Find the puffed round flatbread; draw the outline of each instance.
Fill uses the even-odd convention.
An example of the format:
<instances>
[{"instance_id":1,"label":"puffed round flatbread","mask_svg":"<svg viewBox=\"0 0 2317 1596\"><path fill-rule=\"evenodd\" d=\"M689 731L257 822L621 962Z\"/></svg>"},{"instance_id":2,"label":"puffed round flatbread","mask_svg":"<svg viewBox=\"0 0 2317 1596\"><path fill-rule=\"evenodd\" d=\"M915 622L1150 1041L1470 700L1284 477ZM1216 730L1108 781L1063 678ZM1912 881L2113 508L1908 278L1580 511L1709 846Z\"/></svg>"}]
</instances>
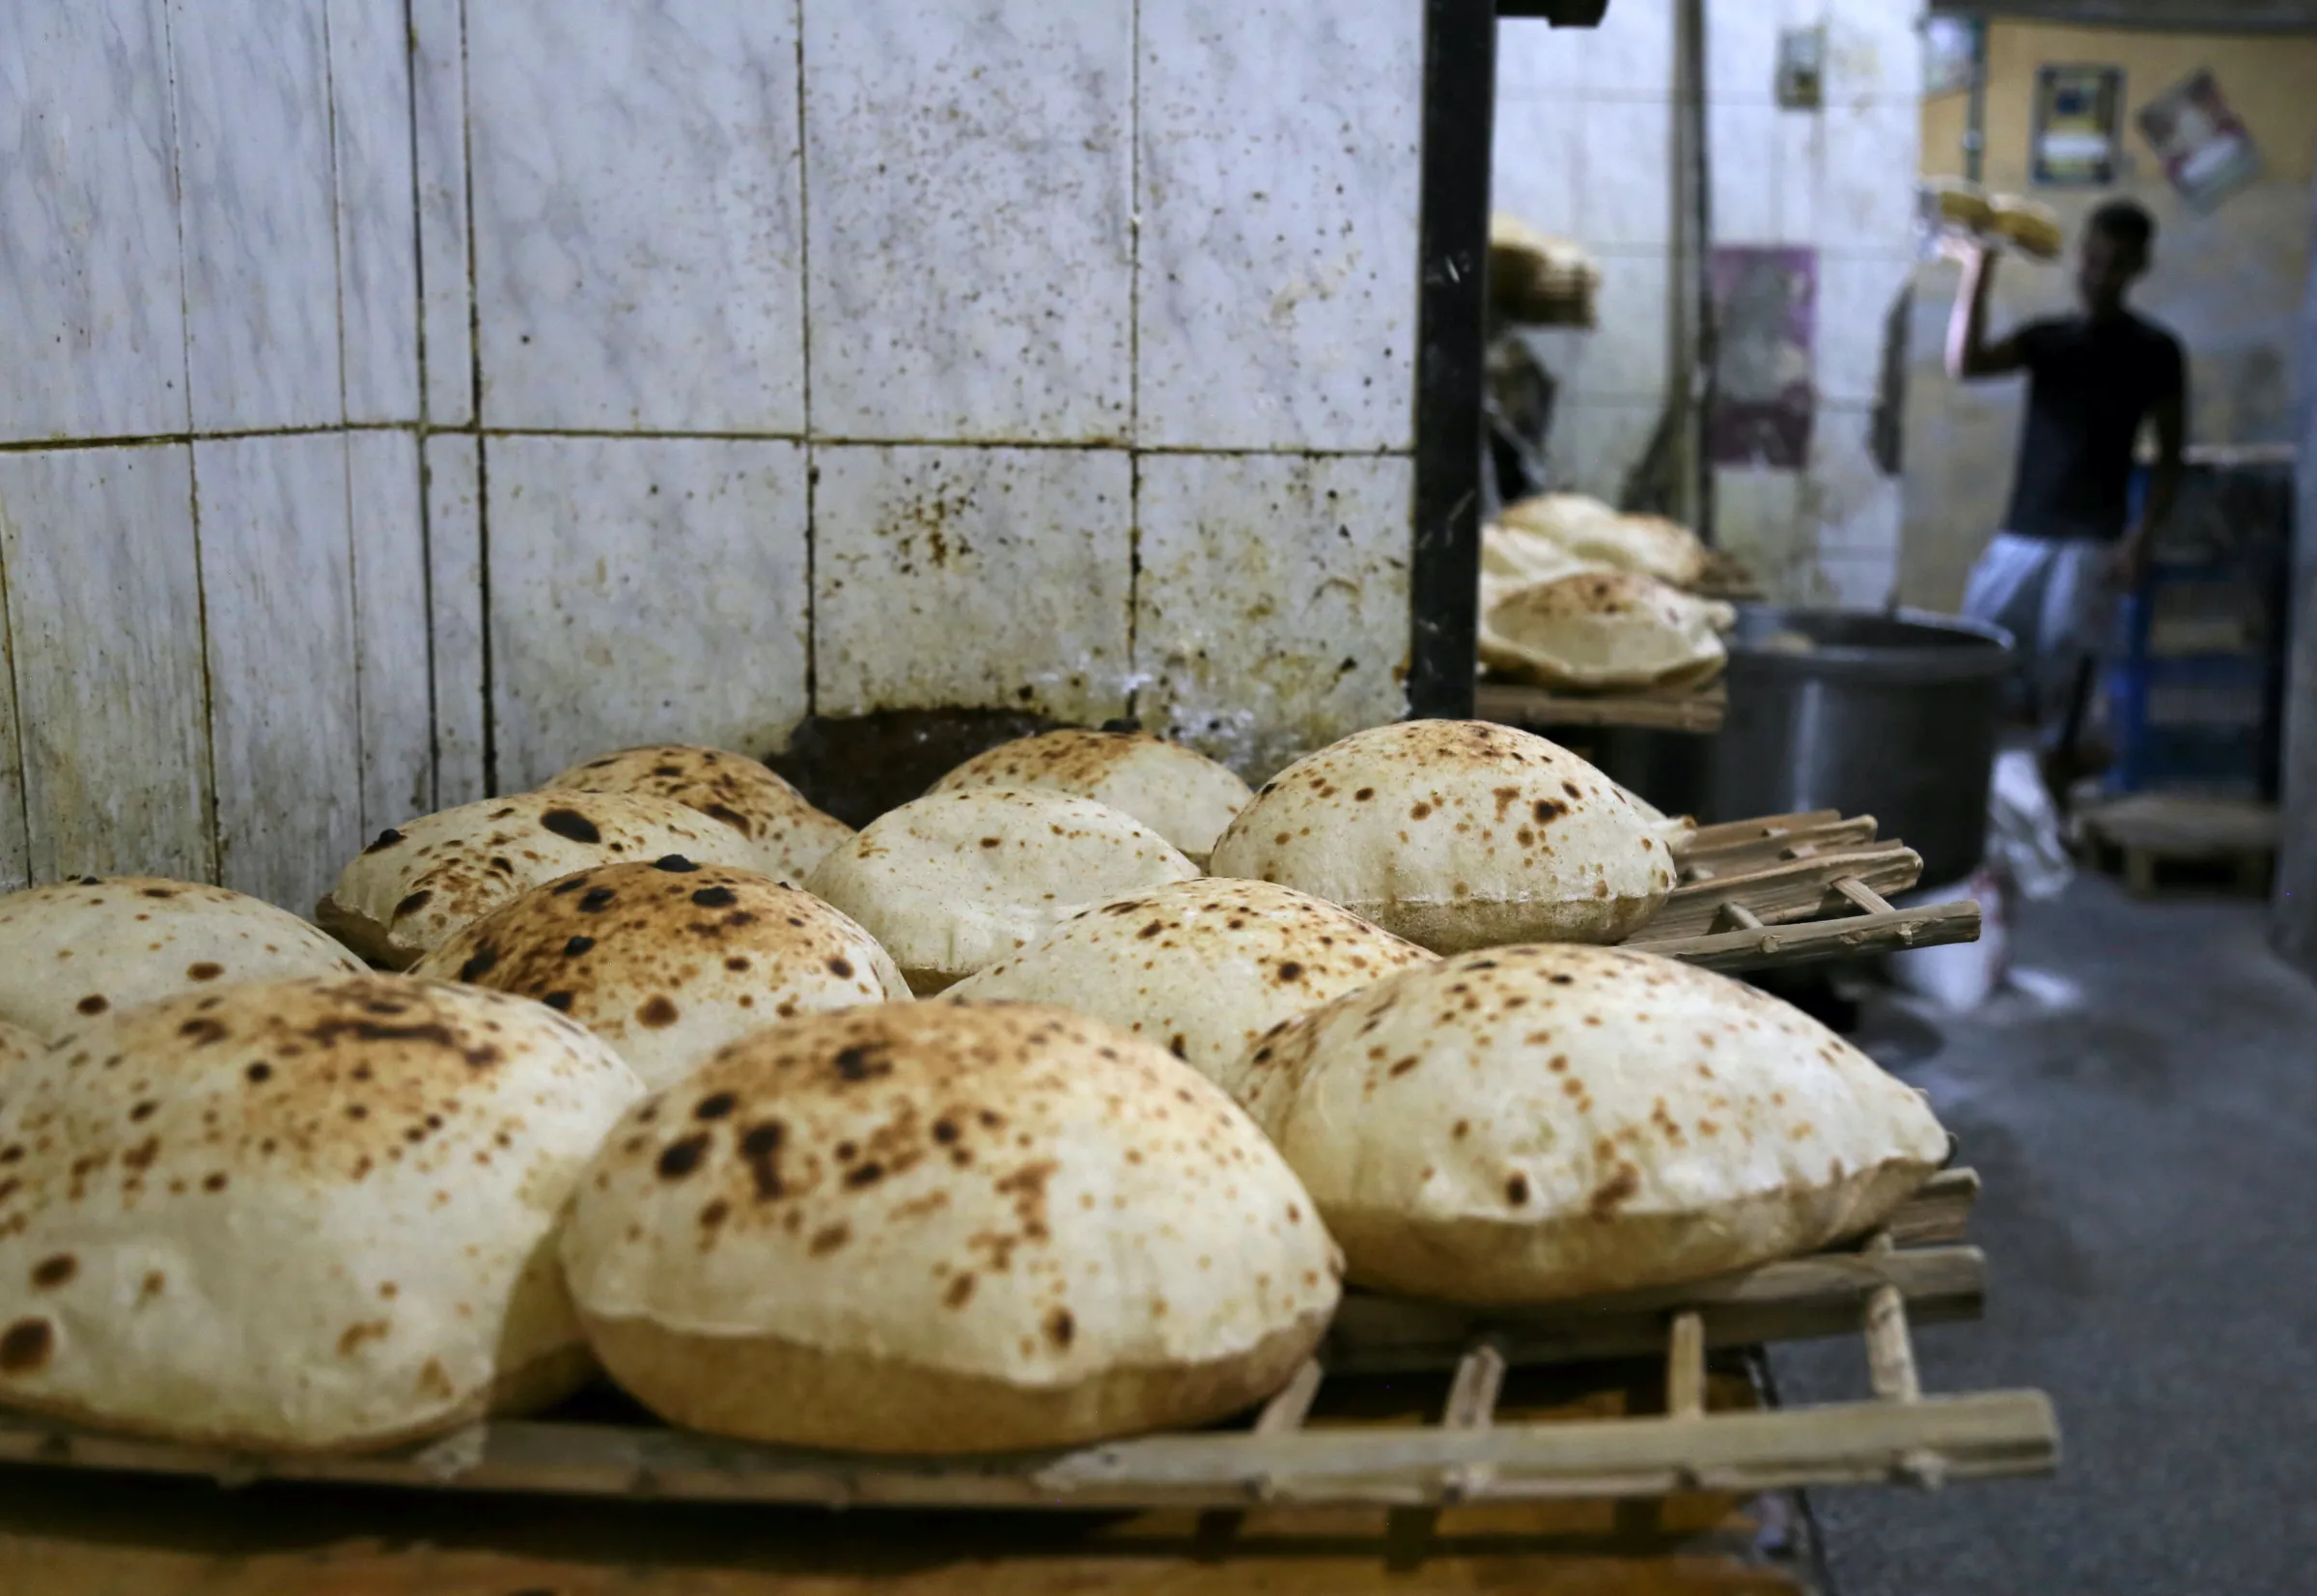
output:
<instances>
[{"instance_id":1,"label":"puffed round flatbread","mask_svg":"<svg viewBox=\"0 0 2317 1596\"><path fill-rule=\"evenodd\" d=\"M1040 790L977 788L927 796L881 816L822 862L807 888L862 925L891 955L916 994L930 994L1021 948L1084 907L1120 894L1194 878L1199 870L1155 831L1122 812L1082 798Z\"/></svg>"},{"instance_id":2,"label":"puffed round flatbread","mask_svg":"<svg viewBox=\"0 0 2317 1596\"><path fill-rule=\"evenodd\" d=\"M949 771L931 790L935 793L982 788L1038 789L1061 792L1105 804L1141 821L1202 868L1216 837L1253 795L1246 783L1228 768L1194 751L1146 733L1096 731L1069 728L998 744Z\"/></svg>"},{"instance_id":3,"label":"puffed round flatbread","mask_svg":"<svg viewBox=\"0 0 2317 1596\"><path fill-rule=\"evenodd\" d=\"M613 1046L648 1086L679 1078L723 1045L754 1029L815 1012L909 997L908 987L881 947L858 925L807 892L752 872L668 856L653 863L597 866L534 889L459 932L420 962L413 972L519 994L566 1014Z\"/></svg>"},{"instance_id":4,"label":"puffed round flatbread","mask_svg":"<svg viewBox=\"0 0 2317 1596\"><path fill-rule=\"evenodd\" d=\"M50 1041L111 1012L183 992L211 990L245 981L359 972L363 966L348 949L297 916L262 900L216 886L156 877L82 878L0 896L0 1020Z\"/></svg>"},{"instance_id":5,"label":"puffed round flatbread","mask_svg":"<svg viewBox=\"0 0 2317 1596\"><path fill-rule=\"evenodd\" d=\"M1655 579L1629 572L1567 576L1523 587L1499 599L1481 618L1479 658L1495 675L1547 687L1588 691L1633 690L1699 686L1718 676L1728 658L1719 631L1735 619L1730 605L1691 597Z\"/></svg>"},{"instance_id":6,"label":"puffed round flatbread","mask_svg":"<svg viewBox=\"0 0 2317 1596\"><path fill-rule=\"evenodd\" d=\"M1323 1334L1338 1297L1338 1257L1295 1177L1244 1114L1204 1078L1149 1043L1075 1015L1037 1006L937 1003L857 1008L755 1033L628 1113L580 1186L562 1253L592 1343L616 1382L672 1422L765 1442L884 1453L965 1453L1063 1445L1142 1430L1200 1424L1257 1402L1284 1383Z\"/></svg>"},{"instance_id":7,"label":"puffed round flatbread","mask_svg":"<svg viewBox=\"0 0 2317 1596\"><path fill-rule=\"evenodd\" d=\"M751 867L754 846L733 828L671 798L558 791L516 795L460 806L388 827L347 866L316 913L321 924L376 966L405 969L461 929L529 889L591 865L650 860L674 854L697 862Z\"/></svg>"},{"instance_id":8,"label":"puffed round flatbread","mask_svg":"<svg viewBox=\"0 0 2317 1596\"><path fill-rule=\"evenodd\" d=\"M1472 1302L1540 1302L1693 1280L1818 1247L1874 1227L1944 1162L1947 1138L1921 1097L1812 1019L1742 984L1688 965L1627 949L1529 946L1487 950L1404 972L1270 1032L1248 1056L1241 1096L1301 1177L1347 1254L1350 1279L1385 1291Z\"/></svg>"},{"instance_id":9,"label":"puffed round flatbread","mask_svg":"<svg viewBox=\"0 0 2317 1596\"><path fill-rule=\"evenodd\" d=\"M1229 1090L1229 1073L1260 1035L1281 1022L1435 956L1332 904L1290 888L1261 882L1207 877L1104 902L1055 927L1028 947L968 977L948 992L953 998L1047 1003L1090 1016L1154 1041Z\"/></svg>"},{"instance_id":10,"label":"puffed round flatbread","mask_svg":"<svg viewBox=\"0 0 2317 1596\"><path fill-rule=\"evenodd\" d=\"M1371 728L1297 761L1267 784L1218 843L1212 864L1214 874L1278 882L1327 900L1438 954L1530 940L1612 942L1631 935L1659 908L1675 882L1669 851L1612 783L1585 761L1543 738L1488 722L1423 720Z\"/></svg>"},{"instance_id":11,"label":"puffed round flatbread","mask_svg":"<svg viewBox=\"0 0 2317 1596\"><path fill-rule=\"evenodd\" d=\"M602 1042L539 1005L501 994L393 975L240 985L111 1014L11 1073L0 1109L0 1402L103 1427L256 1453L350 1452L398 1444L567 1394L593 1367L552 1252L560 1214L590 1156L642 1086Z\"/></svg>"},{"instance_id":12,"label":"puffed round flatbread","mask_svg":"<svg viewBox=\"0 0 2317 1596\"><path fill-rule=\"evenodd\" d=\"M1681 588L1694 584L1706 570L1707 550L1690 530L1662 517L1617 512L1601 501L1577 494L1550 493L1516 502L1500 511L1499 521L1507 527L1549 538L1574 558L1646 574Z\"/></svg>"},{"instance_id":13,"label":"puffed round flatbread","mask_svg":"<svg viewBox=\"0 0 2317 1596\"><path fill-rule=\"evenodd\" d=\"M753 853L749 867L781 881L800 883L824 855L852 835L852 828L811 804L794 786L760 762L731 751L684 744L662 744L630 748L573 765L543 783L542 790L640 795L672 799L722 823L747 840Z\"/></svg>"},{"instance_id":14,"label":"puffed round flatbread","mask_svg":"<svg viewBox=\"0 0 2317 1596\"><path fill-rule=\"evenodd\" d=\"M1607 562L1581 558L1570 552L1567 546L1548 535L1493 522L1483 529L1482 559L1483 592L1488 593L1493 583L1500 597L1534 583L1619 569Z\"/></svg>"}]
</instances>

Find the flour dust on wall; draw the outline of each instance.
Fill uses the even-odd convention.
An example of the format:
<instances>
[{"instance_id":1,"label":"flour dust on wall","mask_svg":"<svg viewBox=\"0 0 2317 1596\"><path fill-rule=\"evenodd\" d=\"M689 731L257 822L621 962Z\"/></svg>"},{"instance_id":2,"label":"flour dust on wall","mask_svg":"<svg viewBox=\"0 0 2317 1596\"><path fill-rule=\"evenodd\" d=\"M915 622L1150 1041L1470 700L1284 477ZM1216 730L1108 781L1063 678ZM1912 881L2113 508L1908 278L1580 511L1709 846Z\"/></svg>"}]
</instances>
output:
<instances>
[{"instance_id":1,"label":"flour dust on wall","mask_svg":"<svg viewBox=\"0 0 2317 1596\"><path fill-rule=\"evenodd\" d=\"M0 123L0 275L14 295L0 346L0 886L81 872L154 871L216 880L303 910L366 834L421 811L524 785L591 751L671 737L771 752L807 717L936 707L1010 709L1089 723L1132 713L1260 775L1305 748L1405 711L1424 8L1406 0L1322 7L1164 0L625 0L580 8L529 0L293 0L278 6L94 0L29 14L15 40L24 102Z\"/></svg>"}]
</instances>

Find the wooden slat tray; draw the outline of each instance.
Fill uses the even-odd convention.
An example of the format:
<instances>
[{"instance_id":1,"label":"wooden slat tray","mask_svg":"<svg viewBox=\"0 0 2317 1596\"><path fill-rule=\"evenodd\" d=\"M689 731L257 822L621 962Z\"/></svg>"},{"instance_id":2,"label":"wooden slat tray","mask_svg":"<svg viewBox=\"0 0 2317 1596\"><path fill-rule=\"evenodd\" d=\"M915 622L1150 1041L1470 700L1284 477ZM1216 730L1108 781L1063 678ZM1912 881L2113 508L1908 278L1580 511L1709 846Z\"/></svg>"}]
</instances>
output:
<instances>
[{"instance_id":1,"label":"wooden slat tray","mask_svg":"<svg viewBox=\"0 0 2317 1596\"><path fill-rule=\"evenodd\" d=\"M1475 686L1474 715L1481 719L1522 728L1560 726L1621 726L1708 734L1720 730L1727 709L1726 687L1719 682L1671 689L1590 694L1555 690L1508 682L1482 680Z\"/></svg>"},{"instance_id":2,"label":"wooden slat tray","mask_svg":"<svg viewBox=\"0 0 2317 1596\"><path fill-rule=\"evenodd\" d=\"M2056 1423L2047 1397L2029 1390L1924 1398L1915 1380L1908 1319L1968 1316L1978 1308L1982 1266L1974 1248L1911 1244L1958 1236L1977 1182L1968 1171L1943 1174L1863 1248L1773 1265L1686 1289L1507 1313L1353 1299L1325 1349L1243 1428L1143 1437L1054 1453L942 1460L863 1458L771 1448L649 1425L531 1420L492 1421L415 1448L365 1457L262 1458L84 1431L28 1415L0 1415L0 1463L210 1476L234 1483L272 1478L436 1489L731 1501L989 1508L1242 1507L1254 1502L1418 1506L1466 1501L1650 1496L1685 1490L1746 1490L1898 1480L1924 1482L2049 1471L2056 1460ZM1853 1332L1866 1336L1874 1400L1775 1412L1709 1412L1704 1401L1709 1346ZM1626 1353L1664 1358L1663 1414L1555 1422L1494 1422L1506 1370L1527 1360L1598 1359ZM1452 1370L1439 1424L1417 1428L1336 1416L1320 1399L1331 1388L1358 1389L1365 1369Z\"/></svg>"},{"instance_id":3,"label":"wooden slat tray","mask_svg":"<svg viewBox=\"0 0 2317 1596\"><path fill-rule=\"evenodd\" d=\"M1673 841L1682 880L1664 906L1627 944L1723 971L1751 970L1977 939L1980 907L1971 899L1898 910L1886 898L1917 883L1921 858L1896 839L1878 839L1876 820L1822 810L1703 826Z\"/></svg>"}]
</instances>

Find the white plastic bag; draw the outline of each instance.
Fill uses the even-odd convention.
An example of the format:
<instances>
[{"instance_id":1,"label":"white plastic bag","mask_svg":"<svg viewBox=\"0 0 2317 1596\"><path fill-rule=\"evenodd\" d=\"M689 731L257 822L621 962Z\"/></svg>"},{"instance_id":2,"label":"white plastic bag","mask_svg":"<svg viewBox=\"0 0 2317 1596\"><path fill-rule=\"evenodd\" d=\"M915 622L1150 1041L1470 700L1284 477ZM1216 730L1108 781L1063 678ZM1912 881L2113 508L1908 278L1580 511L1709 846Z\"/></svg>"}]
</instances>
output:
<instances>
[{"instance_id":1,"label":"white plastic bag","mask_svg":"<svg viewBox=\"0 0 2317 1596\"><path fill-rule=\"evenodd\" d=\"M2050 900L2065 889L2076 872L2064 843L2058 812L2045 784L2032 751L2013 748L1999 753L1994 765L1988 810L1988 860L2022 896L2030 901Z\"/></svg>"}]
</instances>

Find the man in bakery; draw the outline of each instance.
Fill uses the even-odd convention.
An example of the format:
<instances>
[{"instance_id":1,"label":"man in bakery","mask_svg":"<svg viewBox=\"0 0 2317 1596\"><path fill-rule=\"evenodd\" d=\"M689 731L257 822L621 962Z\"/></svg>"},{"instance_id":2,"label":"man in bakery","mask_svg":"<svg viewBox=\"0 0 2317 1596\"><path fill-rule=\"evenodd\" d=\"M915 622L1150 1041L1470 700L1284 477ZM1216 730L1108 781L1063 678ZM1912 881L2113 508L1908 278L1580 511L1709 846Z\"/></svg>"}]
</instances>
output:
<instances>
[{"instance_id":1,"label":"man in bakery","mask_svg":"<svg viewBox=\"0 0 2317 1596\"><path fill-rule=\"evenodd\" d=\"M2080 239L2075 284L2081 307L2078 314L2036 320L1992 341L1986 330L1995 254L1977 235L1950 241L1964 271L1949 326L1945 365L1958 381L2026 373L2026 409L2006 519L1969 574L1964 614L2006 629L2018 641L2020 705L2039 730L2046 778L2063 799L2070 781L2098 768L2084 753L2083 731L2098 657L2108 640L2116 598L2137 586L2147 568L2152 538L2171 508L2180 478L2187 395L2183 348L2171 333L2127 307L2127 294L2148 267L2155 228L2147 210L2121 198L2095 209ZM2154 468L2136 515L2128 493L2142 425L2153 424L2158 444Z\"/></svg>"}]
</instances>

